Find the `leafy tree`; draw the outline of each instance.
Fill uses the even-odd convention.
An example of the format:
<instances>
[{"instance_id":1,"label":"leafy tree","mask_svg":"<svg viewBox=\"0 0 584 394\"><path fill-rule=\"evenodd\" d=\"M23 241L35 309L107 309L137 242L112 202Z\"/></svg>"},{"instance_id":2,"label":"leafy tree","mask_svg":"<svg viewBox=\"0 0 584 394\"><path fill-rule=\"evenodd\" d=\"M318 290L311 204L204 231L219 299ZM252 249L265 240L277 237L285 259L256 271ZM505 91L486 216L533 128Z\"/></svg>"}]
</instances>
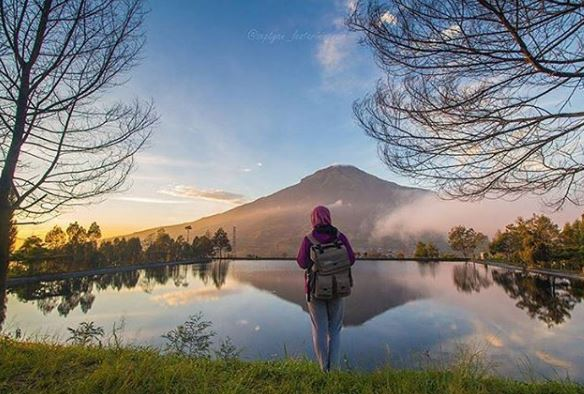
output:
<instances>
[{"instance_id":1,"label":"leafy tree","mask_svg":"<svg viewBox=\"0 0 584 394\"><path fill-rule=\"evenodd\" d=\"M544 215L534 215L529 220L525 221L523 226L519 228L522 238L522 242L521 259L530 266L534 266L541 262L548 262L554 257L556 246L559 236L559 230L557 225L552 222L550 218Z\"/></svg>"},{"instance_id":2,"label":"leafy tree","mask_svg":"<svg viewBox=\"0 0 584 394\"><path fill-rule=\"evenodd\" d=\"M68 243L74 245L79 245L85 243L87 240L87 232L83 226L79 225L78 221L68 225L66 231L68 239Z\"/></svg>"},{"instance_id":3,"label":"leafy tree","mask_svg":"<svg viewBox=\"0 0 584 394\"><path fill-rule=\"evenodd\" d=\"M181 235L180 235L175 239L174 244L174 250L173 252L175 259L182 259L191 257L192 248L191 245L186 242L185 238Z\"/></svg>"},{"instance_id":4,"label":"leafy tree","mask_svg":"<svg viewBox=\"0 0 584 394\"><path fill-rule=\"evenodd\" d=\"M461 252L465 258L473 255L478 246L486 240L486 236L480 232L476 232L473 228L467 228L463 226L455 226L449 231L448 238L449 245L453 250Z\"/></svg>"},{"instance_id":5,"label":"leafy tree","mask_svg":"<svg viewBox=\"0 0 584 394\"><path fill-rule=\"evenodd\" d=\"M146 250L146 257L151 261L169 261L172 259L173 255L174 242L167 232L163 229L159 229L156 234L156 237L151 243Z\"/></svg>"},{"instance_id":6,"label":"leafy tree","mask_svg":"<svg viewBox=\"0 0 584 394\"><path fill-rule=\"evenodd\" d=\"M50 231L46 233L45 238L45 242L49 249L56 250L62 248L67 242L67 236L60 226L55 225Z\"/></svg>"},{"instance_id":7,"label":"leafy tree","mask_svg":"<svg viewBox=\"0 0 584 394\"><path fill-rule=\"evenodd\" d=\"M222 229L224 228L219 228L215 233L212 240L214 247L218 250L219 254L219 258L221 258L223 251L230 252L231 250L231 245L227 233Z\"/></svg>"},{"instance_id":8,"label":"leafy tree","mask_svg":"<svg viewBox=\"0 0 584 394\"><path fill-rule=\"evenodd\" d=\"M33 235L25 239L18 251L18 257L28 260L29 259L38 259L44 257L46 250L43 242L41 238L37 236Z\"/></svg>"},{"instance_id":9,"label":"leafy tree","mask_svg":"<svg viewBox=\"0 0 584 394\"><path fill-rule=\"evenodd\" d=\"M118 238L116 237L113 242L114 257L114 261L118 264L119 264L123 265L128 263L127 258L127 242L125 238Z\"/></svg>"},{"instance_id":10,"label":"leafy tree","mask_svg":"<svg viewBox=\"0 0 584 394\"><path fill-rule=\"evenodd\" d=\"M143 254L142 250L142 246L139 238L135 237L127 239L126 248L127 248L126 253L127 258L129 262L134 264L140 262Z\"/></svg>"},{"instance_id":11,"label":"leafy tree","mask_svg":"<svg viewBox=\"0 0 584 394\"><path fill-rule=\"evenodd\" d=\"M103 259L104 261L110 265L113 265L116 261L116 251L112 242L110 241L105 241L100 244L98 251Z\"/></svg>"},{"instance_id":12,"label":"leafy tree","mask_svg":"<svg viewBox=\"0 0 584 394\"><path fill-rule=\"evenodd\" d=\"M78 221L73 223L70 223L66 230L68 241L66 245L66 250L68 255L76 262L88 260L86 244L88 240L87 236L87 232L83 226L79 225Z\"/></svg>"},{"instance_id":13,"label":"leafy tree","mask_svg":"<svg viewBox=\"0 0 584 394\"><path fill-rule=\"evenodd\" d=\"M506 228L504 232L498 230L489 246L489 250L492 255L503 255L507 261L516 261L520 259L518 254L521 249L521 238L518 232L513 224L509 224Z\"/></svg>"},{"instance_id":14,"label":"leafy tree","mask_svg":"<svg viewBox=\"0 0 584 394\"><path fill-rule=\"evenodd\" d=\"M559 236L559 240L561 248L559 252L562 258L577 261L575 262L580 262L584 261L584 214L580 219L576 219L573 223L566 223Z\"/></svg>"},{"instance_id":15,"label":"leafy tree","mask_svg":"<svg viewBox=\"0 0 584 394\"><path fill-rule=\"evenodd\" d=\"M544 215L534 215L530 219L526 220L520 217L514 223L507 226L504 232L498 232L490 246L491 252L503 254L507 258L514 262L520 262L532 266L549 263L561 252L560 233L558 226L552 222L550 218Z\"/></svg>"},{"instance_id":16,"label":"leafy tree","mask_svg":"<svg viewBox=\"0 0 584 394\"><path fill-rule=\"evenodd\" d=\"M439 258L440 254L439 249L431 242L429 242L426 247L427 255L428 258Z\"/></svg>"},{"instance_id":17,"label":"leafy tree","mask_svg":"<svg viewBox=\"0 0 584 394\"><path fill-rule=\"evenodd\" d=\"M428 251L427 246L424 242L420 241L419 241L416 246L415 252L414 253L414 257L419 258L428 258Z\"/></svg>"},{"instance_id":18,"label":"leafy tree","mask_svg":"<svg viewBox=\"0 0 584 394\"><path fill-rule=\"evenodd\" d=\"M99 226L96 222L93 222L90 226L87 232L87 236L90 242L97 242L102 236L101 230Z\"/></svg>"},{"instance_id":19,"label":"leafy tree","mask_svg":"<svg viewBox=\"0 0 584 394\"><path fill-rule=\"evenodd\" d=\"M210 237L208 233L204 235L199 237L199 236L194 237L192 244L192 249L194 257L209 257L214 255L214 246L213 242Z\"/></svg>"}]
</instances>

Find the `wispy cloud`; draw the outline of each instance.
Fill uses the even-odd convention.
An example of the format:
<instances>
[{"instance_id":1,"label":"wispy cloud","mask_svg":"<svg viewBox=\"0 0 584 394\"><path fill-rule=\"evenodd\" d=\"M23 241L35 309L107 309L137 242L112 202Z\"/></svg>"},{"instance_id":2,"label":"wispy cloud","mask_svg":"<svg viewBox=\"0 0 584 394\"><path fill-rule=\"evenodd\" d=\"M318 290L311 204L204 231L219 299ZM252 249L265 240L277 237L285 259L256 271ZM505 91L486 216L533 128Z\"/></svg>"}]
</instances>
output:
<instances>
[{"instance_id":1,"label":"wispy cloud","mask_svg":"<svg viewBox=\"0 0 584 394\"><path fill-rule=\"evenodd\" d=\"M191 303L203 301L214 301L226 296L236 294L242 290L237 286L226 285L222 287L220 291L215 288L199 288L182 291L174 291L154 296L151 298L156 302L173 307L183 305L187 305Z\"/></svg>"},{"instance_id":2,"label":"wispy cloud","mask_svg":"<svg viewBox=\"0 0 584 394\"><path fill-rule=\"evenodd\" d=\"M535 354L537 358L546 363L555 367L568 370L572 369L573 366L571 362L567 360L564 360L544 351L536 351Z\"/></svg>"},{"instance_id":3,"label":"wispy cloud","mask_svg":"<svg viewBox=\"0 0 584 394\"><path fill-rule=\"evenodd\" d=\"M347 0L345 4L348 11L349 12L353 12L356 10L358 3L358 1L356 0Z\"/></svg>"},{"instance_id":4,"label":"wispy cloud","mask_svg":"<svg viewBox=\"0 0 584 394\"><path fill-rule=\"evenodd\" d=\"M129 196L122 196L118 197L113 197L112 200L123 201L142 203L159 204L182 204L189 203L189 201L181 200L172 200L152 198L147 197Z\"/></svg>"},{"instance_id":5,"label":"wispy cloud","mask_svg":"<svg viewBox=\"0 0 584 394\"><path fill-rule=\"evenodd\" d=\"M247 200L244 195L217 189L210 190L202 189L193 186L183 185L178 185L168 189L159 190L159 193L177 197L196 199L200 199L224 202L234 204L241 204L246 202Z\"/></svg>"},{"instance_id":6,"label":"wispy cloud","mask_svg":"<svg viewBox=\"0 0 584 394\"><path fill-rule=\"evenodd\" d=\"M196 162L192 160L177 158L170 157L161 155L151 154L143 154L136 157L139 164L176 167L200 167L201 163Z\"/></svg>"},{"instance_id":7,"label":"wispy cloud","mask_svg":"<svg viewBox=\"0 0 584 394\"><path fill-rule=\"evenodd\" d=\"M319 44L316 55L319 62L326 71L333 71L342 68L345 60L351 51L354 44L354 39L347 33L344 32L340 33L333 33L325 36Z\"/></svg>"}]
</instances>

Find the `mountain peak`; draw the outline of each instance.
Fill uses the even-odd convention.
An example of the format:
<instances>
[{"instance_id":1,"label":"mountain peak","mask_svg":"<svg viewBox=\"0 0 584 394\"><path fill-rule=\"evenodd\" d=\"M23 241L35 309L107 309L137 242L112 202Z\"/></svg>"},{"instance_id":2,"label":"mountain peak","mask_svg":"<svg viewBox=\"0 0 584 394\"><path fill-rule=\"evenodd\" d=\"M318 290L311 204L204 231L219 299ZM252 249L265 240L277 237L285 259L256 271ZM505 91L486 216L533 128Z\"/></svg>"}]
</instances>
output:
<instances>
[{"instance_id":1,"label":"mountain peak","mask_svg":"<svg viewBox=\"0 0 584 394\"><path fill-rule=\"evenodd\" d=\"M313 179L332 176L359 177L360 176L373 177L373 175L369 174L353 165L339 164L334 164L327 167L318 170L312 174L302 178L301 182L305 182Z\"/></svg>"}]
</instances>

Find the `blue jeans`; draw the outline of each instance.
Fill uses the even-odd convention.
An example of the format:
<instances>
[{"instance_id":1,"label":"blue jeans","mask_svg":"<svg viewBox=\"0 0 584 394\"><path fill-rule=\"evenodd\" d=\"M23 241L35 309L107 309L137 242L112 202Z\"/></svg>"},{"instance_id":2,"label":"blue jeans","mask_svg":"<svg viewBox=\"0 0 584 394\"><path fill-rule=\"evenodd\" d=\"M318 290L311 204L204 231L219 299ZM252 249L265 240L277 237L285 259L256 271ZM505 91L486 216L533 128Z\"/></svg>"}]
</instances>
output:
<instances>
[{"instance_id":1,"label":"blue jeans","mask_svg":"<svg viewBox=\"0 0 584 394\"><path fill-rule=\"evenodd\" d=\"M344 306L344 298L337 298L329 300L322 300L312 297L308 304L308 308L311 320L313 345L316 356L320 366L323 371L328 371L332 368L338 367L340 358L340 332L343 324Z\"/></svg>"}]
</instances>

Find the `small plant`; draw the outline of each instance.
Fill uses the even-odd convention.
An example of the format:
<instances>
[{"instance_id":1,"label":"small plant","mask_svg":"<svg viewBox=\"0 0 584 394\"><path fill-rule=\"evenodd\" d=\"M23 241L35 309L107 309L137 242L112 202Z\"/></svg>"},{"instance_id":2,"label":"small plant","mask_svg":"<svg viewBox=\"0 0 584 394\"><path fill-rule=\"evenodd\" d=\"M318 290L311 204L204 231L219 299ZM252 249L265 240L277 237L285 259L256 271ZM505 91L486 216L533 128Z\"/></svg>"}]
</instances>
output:
<instances>
[{"instance_id":1,"label":"small plant","mask_svg":"<svg viewBox=\"0 0 584 394\"><path fill-rule=\"evenodd\" d=\"M122 336L119 334L122 333L125 328L125 324L126 324L125 320L122 316L119 323L113 322L112 332L108 340L108 346L112 347L118 350L122 348L123 343L122 342Z\"/></svg>"},{"instance_id":2,"label":"small plant","mask_svg":"<svg viewBox=\"0 0 584 394\"><path fill-rule=\"evenodd\" d=\"M203 320L203 315L199 312L198 314L189 316L189 320L161 336L167 340L164 350L169 353L185 355L191 357L195 357L210 358L211 354L210 349L215 332L209 329L213 324L209 321Z\"/></svg>"},{"instance_id":3,"label":"small plant","mask_svg":"<svg viewBox=\"0 0 584 394\"><path fill-rule=\"evenodd\" d=\"M219 349L215 351L215 355L217 359L228 361L238 359L242 351L242 349L237 348L233 343L230 337L226 337L225 339L221 341Z\"/></svg>"},{"instance_id":4,"label":"small plant","mask_svg":"<svg viewBox=\"0 0 584 394\"><path fill-rule=\"evenodd\" d=\"M93 321L89 322L81 322L77 328L73 328L69 327L66 329L71 333L67 341L78 345L86 346L91 345L97 343L101 348L102 344L101 340L104 335L104 329L99 326L95 326Z\"/></svg>"}]
</instances>

